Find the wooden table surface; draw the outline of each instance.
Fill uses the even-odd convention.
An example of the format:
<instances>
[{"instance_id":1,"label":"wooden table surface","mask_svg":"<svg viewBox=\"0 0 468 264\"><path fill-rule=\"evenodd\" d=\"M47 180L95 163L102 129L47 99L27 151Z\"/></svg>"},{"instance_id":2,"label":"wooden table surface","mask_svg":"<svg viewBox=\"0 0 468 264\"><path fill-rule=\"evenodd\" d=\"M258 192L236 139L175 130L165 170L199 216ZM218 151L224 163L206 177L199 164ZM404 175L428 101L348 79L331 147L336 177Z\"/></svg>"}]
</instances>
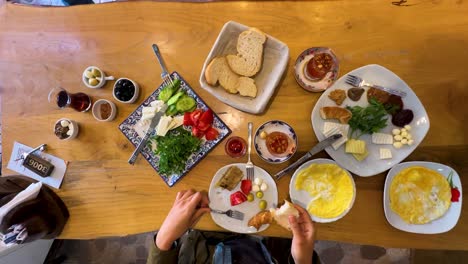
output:
<instances>
[{"instance_id":1,"label":"wooden table surface","mask_svg":"<svg viewBox=\"0 0 468 264\"><path fill-rule=\"evenodd\" d=\"M124 235L157 230L166 216L178 191L186 189L207 190L212 177L221 166L246 159L235 160L226 156L222 144L216 148L183 179L172 188L168 188L146 161L140 158L135 166L129 166L127 160L134 148L116 127L160 84L160 69L151 50L151 43L159 44L169 69L179 71L215 111L229 113L221 116L235 134L246 138L248 120L256 126L270 119L281 119L292 125L298 134L300 145L294 160L301 156L317 142L310 123L310 114L321 93L308 93L298 86L293 77L293 63L301 51L312 46L329 46L338 54L342 74L366 64L379 64L395 72L412 87L426 108L431 121L431 128L424 141L407 160L424 160L444 163L457 170L464 182L468 177L468 156L467 123L468 77L466 66L468 59L468 4L463 1L409 1L410 7L393 6L390 0L372 1L354 0L350 1L285 2L232 2L201 4L141 2L79 6L66 8L37 8L5 4L0 9L0 85L2 98L3 148L3 174L14 174L5 168L15 140L33 147L45 142L51 147L48 152L71 162L61 189L57 191L69 208L71 216L61 237L74 239ZM198 80L203 63L222 26L230 19L261 29L288 44L290 49L290 61L284 77L264 114L256 116L244 113L225 105L199 87ZM459 222L453 230L440 235L422 235L406 233L390 226L384 216L382 201L385 172L374 177L364 178L356 177L357 197L353 209L342 220L327 224L317 224L319 239L396 247L419 248L468 249L468 213L464 204ZM51 87L61 86L73 92L86 92L94 98L111 98L112 81L100 90L87 89L81 82L81 73L88 65L96 65L112 76L130 78L140 83L141 95L135 104L119 104L119 115L113 122L103 123L95 121L91 113L78 113L71 109L57 110L47 104L47 93ZM80 134L75 141L59 141L52 132L54 122L63 116L80 122ZM252 161L272 174L287 165L268 165L255 154ZM289 175L278 182L279 199L288 198ZM195 227L206 230L221 230L207 215ZM274 225L262 234L272 236L291 236L286 230ZM324 152L317 157L327 157Z\"/></svg>"}]
</instances>

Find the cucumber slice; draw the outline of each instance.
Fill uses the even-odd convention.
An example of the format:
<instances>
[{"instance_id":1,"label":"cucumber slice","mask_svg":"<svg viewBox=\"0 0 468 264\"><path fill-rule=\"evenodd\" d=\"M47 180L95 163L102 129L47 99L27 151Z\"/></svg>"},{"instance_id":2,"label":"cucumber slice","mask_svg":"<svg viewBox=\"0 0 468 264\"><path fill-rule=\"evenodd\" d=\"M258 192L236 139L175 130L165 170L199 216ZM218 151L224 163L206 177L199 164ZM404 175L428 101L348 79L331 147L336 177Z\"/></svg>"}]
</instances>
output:
<instances>
[{"instance_id":1,"label":"cucumber slice","mask_svg":"<svg viewBox=\"0 0 468 264\"><path fill-rule=\"evenodd\" d=\"M163 101L166 103L177 90L179 89L181 82L179 79L175 79L172 84L167 86L163 88L158 97L158 99Z\"/></svg>"},{"instance_id":2,"label":"cucumber slice","mask_svg":"<svg viewBox=\"0 0 468 264\"><path fill-rule=\"evenodd\" d=\"M177 93L170 98L167 103L169 106L175 104L185 93L182 91L181 91Z\"/></svg>"},{"instance_id":3,"label":"cucumber slice","mask_svg":"<svg viewBox=\"0 0 468 264\"><path fill-rule=\"evenodd\" d=\"M178 112L178 111L175 104L171 105L170 105L166 111L166 115L169 116L173 116L177 114Z\"/></svg>"},{"instance_id":4,"label":"cucumber slice","mask_svg":"<svg viewBox=\"0 0 468 264\"><path fill-rule=\"evenodd\" d=\"M178 100L176 104L176 109L181 113L185 112L191 109L195 106L196 106L196 101L192 98L188 96L184 96Z\"/></svg>"}]
</instances>

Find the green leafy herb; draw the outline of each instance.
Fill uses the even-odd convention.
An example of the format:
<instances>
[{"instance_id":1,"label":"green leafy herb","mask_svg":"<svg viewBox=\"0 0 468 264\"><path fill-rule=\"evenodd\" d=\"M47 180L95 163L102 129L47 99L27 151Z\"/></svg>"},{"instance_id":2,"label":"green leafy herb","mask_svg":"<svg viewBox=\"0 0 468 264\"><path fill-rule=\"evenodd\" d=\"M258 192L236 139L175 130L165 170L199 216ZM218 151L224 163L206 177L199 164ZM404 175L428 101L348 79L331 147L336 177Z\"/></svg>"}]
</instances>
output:
<instances>
[{"instance_id":1,"label":"green leafy herb","mask_svg":"<svg viewBox=\"0 0 468 264\"><path fill-rule=\"evenodd\" d=\"M184 170L187 160L191 154L199 150L201 142L199 138L192 136L192 133L180 127L179 128L172 130L164 137L156 136L151 139L157 142L157 149L153 152L159 156L159 173L170 175L174 173L180 173Z\"/></svg>"},{"instance_id":2,"label":"green leafy herb","mask_svg":"<svg viewBox=\"0 0 468 264\"><path fill-rule=\"evenodd\" d=\"M386 126L387 118L387 113L385 107L381 103L376 100L372 98L368 107L364 107L357 106L351 107L346 108L352 112L352 117L349 122L351 129L351 138L358 130L362 132L355 138L357 139L364 134L370 134L375 133L379 131Z\"/></svg>"}]
</instances>

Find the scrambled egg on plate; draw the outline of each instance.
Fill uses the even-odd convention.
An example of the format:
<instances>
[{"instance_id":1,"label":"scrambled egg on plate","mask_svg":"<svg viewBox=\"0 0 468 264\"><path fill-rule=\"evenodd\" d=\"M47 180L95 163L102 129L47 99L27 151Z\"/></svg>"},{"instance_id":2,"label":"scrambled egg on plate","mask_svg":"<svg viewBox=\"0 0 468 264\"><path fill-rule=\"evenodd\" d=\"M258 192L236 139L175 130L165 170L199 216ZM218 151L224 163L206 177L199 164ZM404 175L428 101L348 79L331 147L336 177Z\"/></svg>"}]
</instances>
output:
<instances>
[{"instance_id":1,"label":"scrambled egg on plate","mask_svg":"<svg viewBox=\"0 0 468 264\"><path fill-rule=\"evenodd\" d=\"M295 190L305 190L310 194L312 198L307 207L308 212L316 217L325 218L334 218L339 216L347 210L351 204L354 194L354 189L351 177L348 174L345 170L334 164L316 164L314 163L299 172L295 182Z\"/></svg>"},{"instance_id":2,"label":"scrambled egg on plate","mask_svg":"<svg viewBox=\"0 0 468 264\"><path fill-rule=\"evenodd\" d=\"M436 171L422 167L414 166L405 169L398 173L392 181L390 188L390 208L406 222L412 224L424 224L439 218L445 214L450 207L451 193L449 184L446 178Z\"/></svg>"}]
</instances>

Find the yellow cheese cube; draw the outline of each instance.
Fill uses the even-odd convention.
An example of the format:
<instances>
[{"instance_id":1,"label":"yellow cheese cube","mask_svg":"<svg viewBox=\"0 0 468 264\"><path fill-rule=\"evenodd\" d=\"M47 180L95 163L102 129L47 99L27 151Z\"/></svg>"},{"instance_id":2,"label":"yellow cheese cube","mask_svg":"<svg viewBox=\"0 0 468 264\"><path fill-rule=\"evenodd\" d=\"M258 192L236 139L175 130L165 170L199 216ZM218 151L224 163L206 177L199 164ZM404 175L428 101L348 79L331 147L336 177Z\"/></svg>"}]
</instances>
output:
<instances>
[{"instance_id":1,"label":"yellow cheese cube","mask_svg":"<svg viewBox=\"0 0 468 264\"><path fill-rule=\"evenodd\" d=\"M346 153L361 154L365 153L366 149L366 145L365 141L362 140L350 139L346 142L345 151Z\"/></svg>"}]
</instances>

